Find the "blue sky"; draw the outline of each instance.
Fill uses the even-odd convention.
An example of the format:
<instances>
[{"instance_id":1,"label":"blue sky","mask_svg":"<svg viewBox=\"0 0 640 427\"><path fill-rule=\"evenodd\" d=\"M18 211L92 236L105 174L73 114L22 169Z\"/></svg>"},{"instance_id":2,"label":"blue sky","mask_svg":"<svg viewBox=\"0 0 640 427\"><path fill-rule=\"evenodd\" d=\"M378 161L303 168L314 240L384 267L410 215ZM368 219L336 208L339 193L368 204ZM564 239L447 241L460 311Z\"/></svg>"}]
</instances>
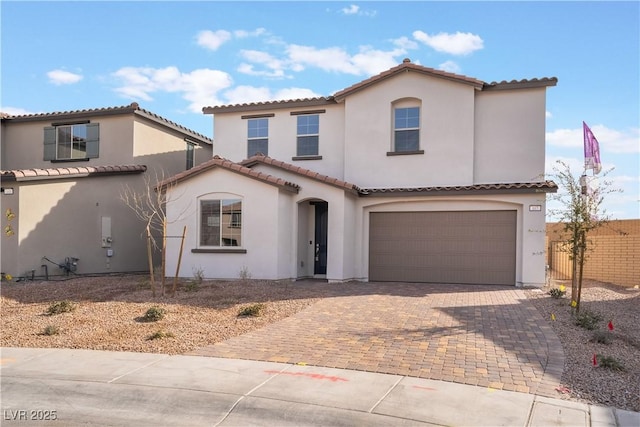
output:
<instances>
[{"instance_id":1,"label":"blue sky","mask_svg":"<svg viewBox=\"0 0 640 427\"><path fill-rule=\"evenodd\" d=\"M558 85L547 90L547 173L551 174L556 160L568 162L576 174L582 171L582 120L588 124L599 141L604 170L615 168L607 177L622 193L608 195L605 209L614 219L640 218L640 2L429 2L425 1L311 2L287 1L276 2L212 1L186 2L81 2L1 1L1 110L11 115L108 107L138 102L141 107L215 139L211 117L200 112L203 106L329 95L398 64L406 57L421 65L462 74L488 82L557 76Z\"/></svg>"}]
</instances>

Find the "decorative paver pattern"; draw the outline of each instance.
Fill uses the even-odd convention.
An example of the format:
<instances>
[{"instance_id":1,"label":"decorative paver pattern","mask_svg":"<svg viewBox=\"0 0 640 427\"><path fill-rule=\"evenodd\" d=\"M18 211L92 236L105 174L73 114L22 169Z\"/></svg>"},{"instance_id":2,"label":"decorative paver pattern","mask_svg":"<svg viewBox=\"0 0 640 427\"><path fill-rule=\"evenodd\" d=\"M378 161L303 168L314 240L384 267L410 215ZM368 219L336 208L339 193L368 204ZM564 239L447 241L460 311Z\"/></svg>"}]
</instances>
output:
<instances>
[{"instance_id":1,"label":"decorative paver pattern","mask_svg":"<svg viewBox=\"0 0 640 427\"><path fill-rule=\"evenodd\" d=\"M208 356L324 366L433 379L548 396L556 396L555 387L559 384L565 358L559 339L520 289L501 286L413 284L407 283L362 283L330 284L297 282L293 286L325 286L329 295L296 315L263 328L195 351L189 354Z\"/></svg>"}]
</instances>

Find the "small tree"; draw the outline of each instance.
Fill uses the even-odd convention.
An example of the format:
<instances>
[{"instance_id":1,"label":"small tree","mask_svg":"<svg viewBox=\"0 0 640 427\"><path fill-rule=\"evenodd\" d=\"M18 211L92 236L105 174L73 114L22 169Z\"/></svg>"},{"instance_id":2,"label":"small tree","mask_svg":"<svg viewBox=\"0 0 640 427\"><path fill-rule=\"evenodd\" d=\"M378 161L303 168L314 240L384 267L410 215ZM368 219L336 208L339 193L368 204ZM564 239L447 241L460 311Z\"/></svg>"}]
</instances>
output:
<instances>
[{"instance_id":1,"label":"small tree","mask_svg":"<svg viewBox=\"0 0 640 427\"><path fill-rule=\"evenodd\" d=\"M166 261L166 248L168 219L166 209L168 204L178 199L176 198L170 199L167 190L174 186L176 182L170 182L166 180L163 172L156 172L153 181L150 175L144 174L144 185L138 190L126 184L121 194L121 200L134 211L137 217L145 223L145 230L147 245L147 251L152 295L156 297L156 292L153 263L152 249L161 249L161 293L165 295ZM187 210L181 212L174 221L182 219ZM157 235L161 235L161 244L158 243ZM175 295L175 282L173 291ZM157 188L162 184L162 189ZM184 232L182 238L184 239Z\"/></svg>"},{"instance_id":2,"label":"small tree","mask_svg":"<svg viewBox=\"0 0 640 427\"><path fill-rule=\"evenodd\" d=\"M620 192L611 188L611 181L603 180L598 183L597 188L593 188L589 180L596 181L594 177L588 177L584 174L579 177L575 177L567 164L561 161L557 161L558 166L554 167L555 177L561 191L550 198L559 202L560 207L553 209L549 209L549 213L563 223L566 238L564 242L572 262L572 282L571 297L572 305L579 313L584 265L589 247L588 233L610 221L603 207L604 196L613 192ZM606 177L610 170L603 173L601 177Z\"/></svg>"}]
</instances>

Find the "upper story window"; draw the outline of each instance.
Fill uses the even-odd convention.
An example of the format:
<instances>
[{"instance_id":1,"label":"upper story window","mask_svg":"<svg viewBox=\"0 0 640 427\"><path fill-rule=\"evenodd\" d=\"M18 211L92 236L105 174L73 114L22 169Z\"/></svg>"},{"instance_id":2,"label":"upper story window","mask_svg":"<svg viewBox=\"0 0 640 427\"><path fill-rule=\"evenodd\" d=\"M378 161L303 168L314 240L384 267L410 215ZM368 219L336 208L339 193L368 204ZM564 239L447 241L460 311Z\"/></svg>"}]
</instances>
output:
<instances>
[{"instance_id":1,"label":"upper story window","mask_svg":"<svg viewBox=\"0 0 640 427\"><path fill-rule=\"evenodd\" d=\"M257 118L248 120L248 158L258 153L268 155L268 137L269 123L268 118Z\"/></svg>"},{"instance_id":2,"label":"upper story window","mask_svg":"<svg viewBox=\"0 0 640 427\"><path fill-rule=\"evenodd\" d=\"M241 236L242 226L242 201L239 199L217 199L213 200L200 200L200 218L199 241L199 246L230 247L237 247L242 246Z\"/></svg>"},{"instance_id":3,"label":"upper story window","mask_svg":"<svg viewBox=\"0 0 640 427\"><path fill-rule=\"evenodd\" d=\"M186 151L186 170L193 168L195 160L195 144L187 142Z\"/></svg>"},{"instance_id":4,"label":"upper story window","mask_svg":"<svg viewBox=\"0 0 640 427\"><path fill-rule=\"evenodd\" d=\"M319 114L306 114L297 116L297 156L317 156L319 153Z\"/></svg>"},{"instance_id":5,"label":"upper story window","mask_svg":"<svg viewBox=\"0 0 640 427\"><path fill-rule=\"evenodd\" d=\"M420 147L420 107L403 107L394 109L394 152L417 152Z\"/></svg>"},{"instance_id":6,"label":"upper story window","mask_svg":"<svg viewBox=\"0 0 640 427\"><path fill-rule=\"evenodd\" d=\"M97 158L99 153L99 124L95 123L73 123L69 124L55 124L50 127L45 127L44 132L44 160L57 161L69 161L86 160L90 158Z\"/></svg>"}]
</instances>

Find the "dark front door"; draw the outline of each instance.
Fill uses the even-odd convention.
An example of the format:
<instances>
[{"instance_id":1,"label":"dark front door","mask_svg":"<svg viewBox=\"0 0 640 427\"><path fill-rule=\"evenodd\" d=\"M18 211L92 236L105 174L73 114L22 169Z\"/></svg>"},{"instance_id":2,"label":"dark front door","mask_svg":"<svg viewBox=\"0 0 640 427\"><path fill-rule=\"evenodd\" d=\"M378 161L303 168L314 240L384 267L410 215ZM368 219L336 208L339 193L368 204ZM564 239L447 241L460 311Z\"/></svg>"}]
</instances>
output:
<instances>
[{"instance_id":1,"label":"dark front door","mask_svg":"<svg viewBox=\"0 0 640 427\"><path fill-rule=\"evenodd\" d=\"M327 240L328 218L328 206L327 202L319 202L314 203L315 209L315 246L314 269L314 274L319 275L325 275L327 270Z\"/></svg>"}]
</instances>

